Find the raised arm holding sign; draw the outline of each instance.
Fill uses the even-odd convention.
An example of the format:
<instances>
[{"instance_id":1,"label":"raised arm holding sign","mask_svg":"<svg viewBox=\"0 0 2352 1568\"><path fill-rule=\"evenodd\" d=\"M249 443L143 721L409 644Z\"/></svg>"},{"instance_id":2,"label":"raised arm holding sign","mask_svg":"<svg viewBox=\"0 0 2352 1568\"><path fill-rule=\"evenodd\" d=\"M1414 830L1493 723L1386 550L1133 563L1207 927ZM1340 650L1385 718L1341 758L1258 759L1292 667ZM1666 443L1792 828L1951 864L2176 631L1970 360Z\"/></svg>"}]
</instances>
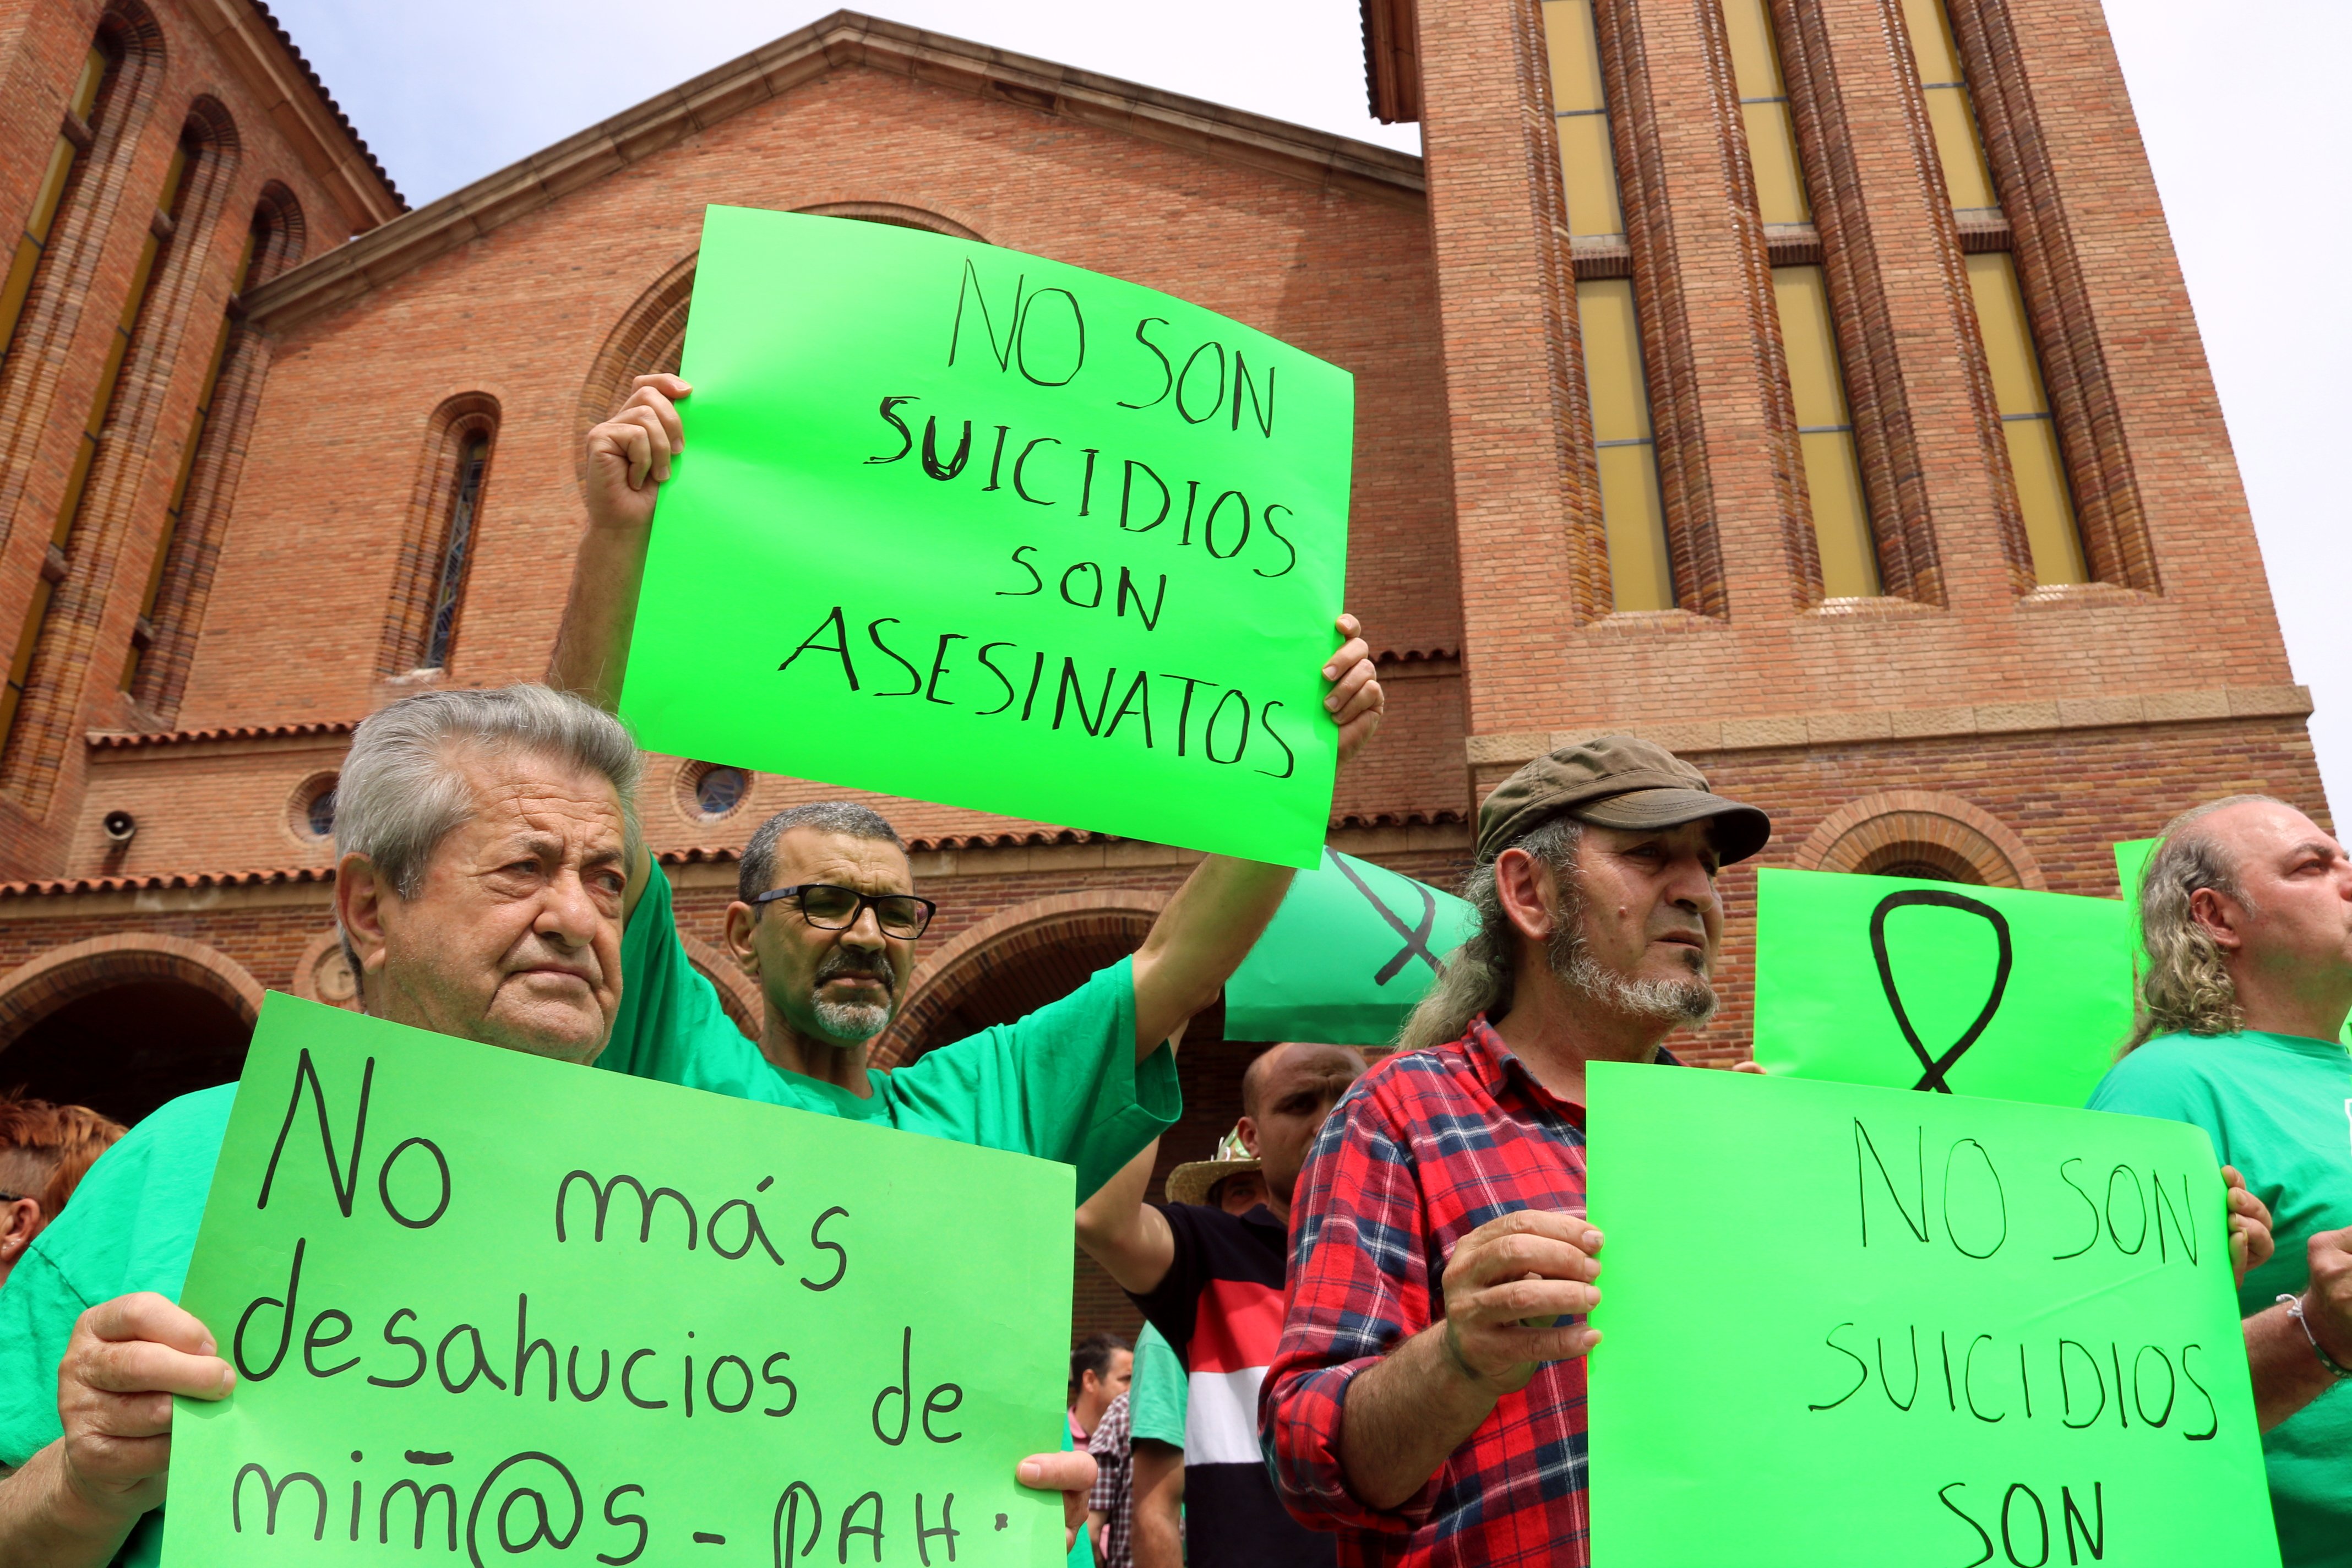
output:
<instances>
[{"instance_id":1,"label":"raised arm holding sign","mask_svg":"<svg viewBox=\"0 0 2352 1568\"><path fill-rule=\"evenodd\" d=\"M569 639L561 679L603 680L646 745L826 782L1299 867L1313 865L1325 834L1339 736L1314 722L1342 599L1353 433L1353 378L1299 349L1184 300L1057 261L915 230L843 219L714 206L707 211L683 360L696 396L682 423L654 417L676 471L639 567L626 656ZM591 508L618 498L592 481Z\"/></svg>"},{"instance_id":2,"label":"raised arm holding sign","mask_svg":"<svg viewBox=\"0 0 2352 1568\"><path fill-rule=\"evenodd\" d=\"M837 931L811 920L804 895L787 890L822 885L869 899L914 897L911 871L888 824L863 806L787 812L754 835L726 931L731 956L761 987L764 1017L756 1050L740 1039L669 931L666 887L631 921L662 928L654 961L635 970L639 1004L673 1021L621 1026L606 1065L669 1081L934 1131L928 1113L943 1103L977 1104L993 1085L1010 1094L1019 1082L1067 1083L1068 1075L1023 1055L1018 1040L992 1055L965 1042L927 1053L913 1068L887 1075L867 1068L866 1050L901 1003L919 928L861 912ZM647 555L658 536L656 505L685 440L677 402L691 391L677 376L642 376L622 409L590 433L587 455L589 518L549 679L607 705L616 702L633 656L647 657L639 615ZM1130 985L1137 1073L1174 1085L1158 1046L1215 996L1278 908L1291 879L1290 868L1212 854L1159 916L1125 979L1111 970L1058 1007L1093 1016ZM1339 616L1340 648L1318 658L1335 757L1344 762L1376 733L1385 700L1354 617ZM786 704L772 727L887 727L890 710L854 710L846 717ZM1078 1157L1082 1197L1125 1162ZM633 900L661 879L642 858L631 889ZM982 1122L950 1125L947 1134L993 1143ZM916 728L901 738L916 749L945 744L939 735ZM952 1093L929 1093L927 1079L958 1074ZM1034 1121L1007 1100L1013 1121Z\"/></svg>"}]
</instances>

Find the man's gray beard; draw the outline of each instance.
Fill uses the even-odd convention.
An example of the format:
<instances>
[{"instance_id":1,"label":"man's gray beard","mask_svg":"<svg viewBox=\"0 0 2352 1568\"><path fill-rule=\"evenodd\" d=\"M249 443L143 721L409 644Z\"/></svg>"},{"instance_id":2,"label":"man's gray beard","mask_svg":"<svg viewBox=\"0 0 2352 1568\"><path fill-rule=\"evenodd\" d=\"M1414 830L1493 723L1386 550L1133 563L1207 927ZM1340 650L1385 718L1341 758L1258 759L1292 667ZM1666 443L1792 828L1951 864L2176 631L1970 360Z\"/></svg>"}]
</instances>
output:
<instances>
[{"instance_id":1,"label":"man's gray beard","mask_svg":"<svg viewBox=\"0 0 2352 1568\"><path fill-rule=\"evenodd\" d=\"M853 975L876 980L893 995L893 1004L840 1004L812 997L812 1013L815 1023L831 1042L845 1047L865 1042L881 1034L892 1021L898 977L887 970L877 971L851 959L847 952L837 949L820 964L814 982L820 989L832 978Z\"/></svg>"},{"instance_id":2,"label":"man's gray beard","mask_svg":"<svg viewBox=\"0 0 2352 1568\"><path fill-rule=\"evenodd\" d=\"M817 1025L831 1040L845 1045L862 1042L880 1035L891 1021L891 1008L883 1005L849 1005L818 1001L814 1004L813 1014Z\"/></svg>"},{"instance_id":3,"label":"man's gray beard","mask_svg":"<svg viewBox=\"0 0 2352 1568\"><path fill-rule=\"evenodd\" d=\"M1578 912L1570 910L1556 928L1546 950L1549 966L1564 984L1597 1003L1626 1016L1667 1026L1705 1024L1717 1008L1717 999L1706 977L1696 973L1686 978L1636 980L1605 967L1592 957L1578 928Z\"/></svg>"}]
</instances>

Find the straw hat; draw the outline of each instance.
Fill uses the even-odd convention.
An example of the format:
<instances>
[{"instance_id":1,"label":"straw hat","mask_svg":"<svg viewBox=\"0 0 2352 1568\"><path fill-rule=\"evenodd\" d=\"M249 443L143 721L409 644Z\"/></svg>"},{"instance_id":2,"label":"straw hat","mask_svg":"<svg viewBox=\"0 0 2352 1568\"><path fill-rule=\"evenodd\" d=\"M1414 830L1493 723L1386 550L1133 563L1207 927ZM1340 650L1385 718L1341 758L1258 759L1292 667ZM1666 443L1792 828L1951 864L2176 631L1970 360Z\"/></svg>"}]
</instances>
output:
<instances>
[{"instance_id":1,"label":"straw hat","mask_svg":"<svg viewBox=\"0 0 2352 1568\"><path fill-rule=\"evenodd\" d=\"M1261 1170L1261 1161L1248 1152L1236 1127L1220 1141L1211 1160L1182 1163L1171 1172L1166 1182L1166 1193L1171 1202L1204 1205L1213 1186L1226 1177Z\"/></svg>"}]
</instances>

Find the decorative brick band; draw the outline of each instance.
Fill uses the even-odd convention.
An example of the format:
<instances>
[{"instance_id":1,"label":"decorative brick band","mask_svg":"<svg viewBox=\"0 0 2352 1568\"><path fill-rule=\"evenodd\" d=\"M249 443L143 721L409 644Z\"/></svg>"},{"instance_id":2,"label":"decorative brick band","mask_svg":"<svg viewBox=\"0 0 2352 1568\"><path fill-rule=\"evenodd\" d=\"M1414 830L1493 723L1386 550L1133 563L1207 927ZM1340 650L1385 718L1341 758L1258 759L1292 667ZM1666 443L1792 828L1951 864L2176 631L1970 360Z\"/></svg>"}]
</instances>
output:
<instances>
[{"instance_id":1,"label":"decorative brick band","mask_svg":"<svg viewBox=\"0 0 2352 1568\"><path fill-rule=\"evenodd\" d=\"M1517 764L1606 733L1627 733L1648 739L1676 752L1700 752L1982 734L2001 734L2264 717L2302 718L2314 710L2308 691L2302 686L2269 686L2071 700L1645 723L1569 731L1472 735L1465 742L1470 764Z\"/></svg>"},{"instance_id":2,"label":"decorative brick band","mask_svg":"<svg viewBox=\"0 0 2352 1568\"><path fill-rule=\"evenodd\" d=\"M92 938L49 951L0 977L0 1052L37 1024L69 1003L120 984L163 980L187 984L226 1003L248 1024L258 1016L265 990L245 967L212 947L183 938L140 932Z\"/></svg>"}]
</instances>

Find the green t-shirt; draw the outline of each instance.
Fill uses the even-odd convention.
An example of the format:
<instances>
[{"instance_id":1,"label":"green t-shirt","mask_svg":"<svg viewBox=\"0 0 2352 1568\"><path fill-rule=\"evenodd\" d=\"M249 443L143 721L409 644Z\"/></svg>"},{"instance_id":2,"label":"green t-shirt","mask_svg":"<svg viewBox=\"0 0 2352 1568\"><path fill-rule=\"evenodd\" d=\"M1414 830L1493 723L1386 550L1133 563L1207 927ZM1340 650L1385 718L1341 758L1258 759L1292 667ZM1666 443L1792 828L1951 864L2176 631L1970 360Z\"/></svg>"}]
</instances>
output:
<instances>
[{"instance_id":1,"label":"green t-shirt","mask_svg":"<svg viewBox=\"0 0 2352 1568\"><path fill-rule=\"evenodd\" d=\"M712 983L693 967L677 935L670 887L657 867L630 919L624 948L625 990L614 1033L598 1066L642 1077L1076 1165L1076 1194L1081 1202L1175 1121L1181 1110L1173 1054L1163 1046L1137 1063L1131 963L1127 959L1098 972L1076 991L1011 1025L999 1026L930 1052L896 1071L869 1070L872 1093L865 1097L772 1065L725 1014Z\"/></svg>"},{"instance_id":2,"label":"green t-shirt","mask_svg":"<svg viewBox=\"0 0 2352 1568\"><path fill-rule=\"evenodd\" d=\"M1180 1449L1183 1447L1188 1397L1188 1378L1181 1362L1159 1331L1147 1322L1137 1338L1129 1394L1130 1437L1160 1441Z\"/></svg>"},{"instance_id":3,"label":"green t-shirt","mask_svg":"<svg viewBox=\"0 0 2352 1568\"><path fill-rule=\"evenodd\" d=\"M1171 1125L1181 1110L1171 1053L1164 1046L1139 1068L1135 1059L1133 993L1127 960L1097 973L1074 994L1020 1020L931 1051L902 1071L873 1074L874 1096L866 1100L769 1065L723 1013L709 982L692 969L677 935L668 884L657 868L624 931L624 1003L602 1065L674 1083L1078 1165L1081 1199ZM184 1283L236 1090L228 1084L174 1100L141 1122L92 1166L59 1218L34 1241L0 1289L0 1466L16 1467L62 1434L57 1406L57 1371L78 1316L90 1306L133 1291L152 1290L176 1300ZM158 1562L163 1515L148 1514L114 1561L124 1568L150 1568Z\"/></svg>"},{"instance_id":4,"label":"green t-shirt","mask_svg":"<svg viewBox=\"0 0 2352 1568\"><path fill-rule=\"evenodd\" d=\"M2220 1160L2239 1169L2252 1193L2271 1208L2276 1248L2271 1260L2250 1275L2240 1290L2241 1312L2249 1316L2273 1306L2278 1294L2301 1292L2309 1285L2306 1245L2313 1233L2352 1226L2352 1058L2342 1045L2325 1040L2252 1032L2210 1037L2172 1034L2147 1041L2111 1069L2092 1096L2090 1108L2189 1122L2206 1130ZM2285 1568L2352 1565L2352 1390L2334 1387L2263 1436L2272 1499Z\"/></svg>"}]
</instances>

